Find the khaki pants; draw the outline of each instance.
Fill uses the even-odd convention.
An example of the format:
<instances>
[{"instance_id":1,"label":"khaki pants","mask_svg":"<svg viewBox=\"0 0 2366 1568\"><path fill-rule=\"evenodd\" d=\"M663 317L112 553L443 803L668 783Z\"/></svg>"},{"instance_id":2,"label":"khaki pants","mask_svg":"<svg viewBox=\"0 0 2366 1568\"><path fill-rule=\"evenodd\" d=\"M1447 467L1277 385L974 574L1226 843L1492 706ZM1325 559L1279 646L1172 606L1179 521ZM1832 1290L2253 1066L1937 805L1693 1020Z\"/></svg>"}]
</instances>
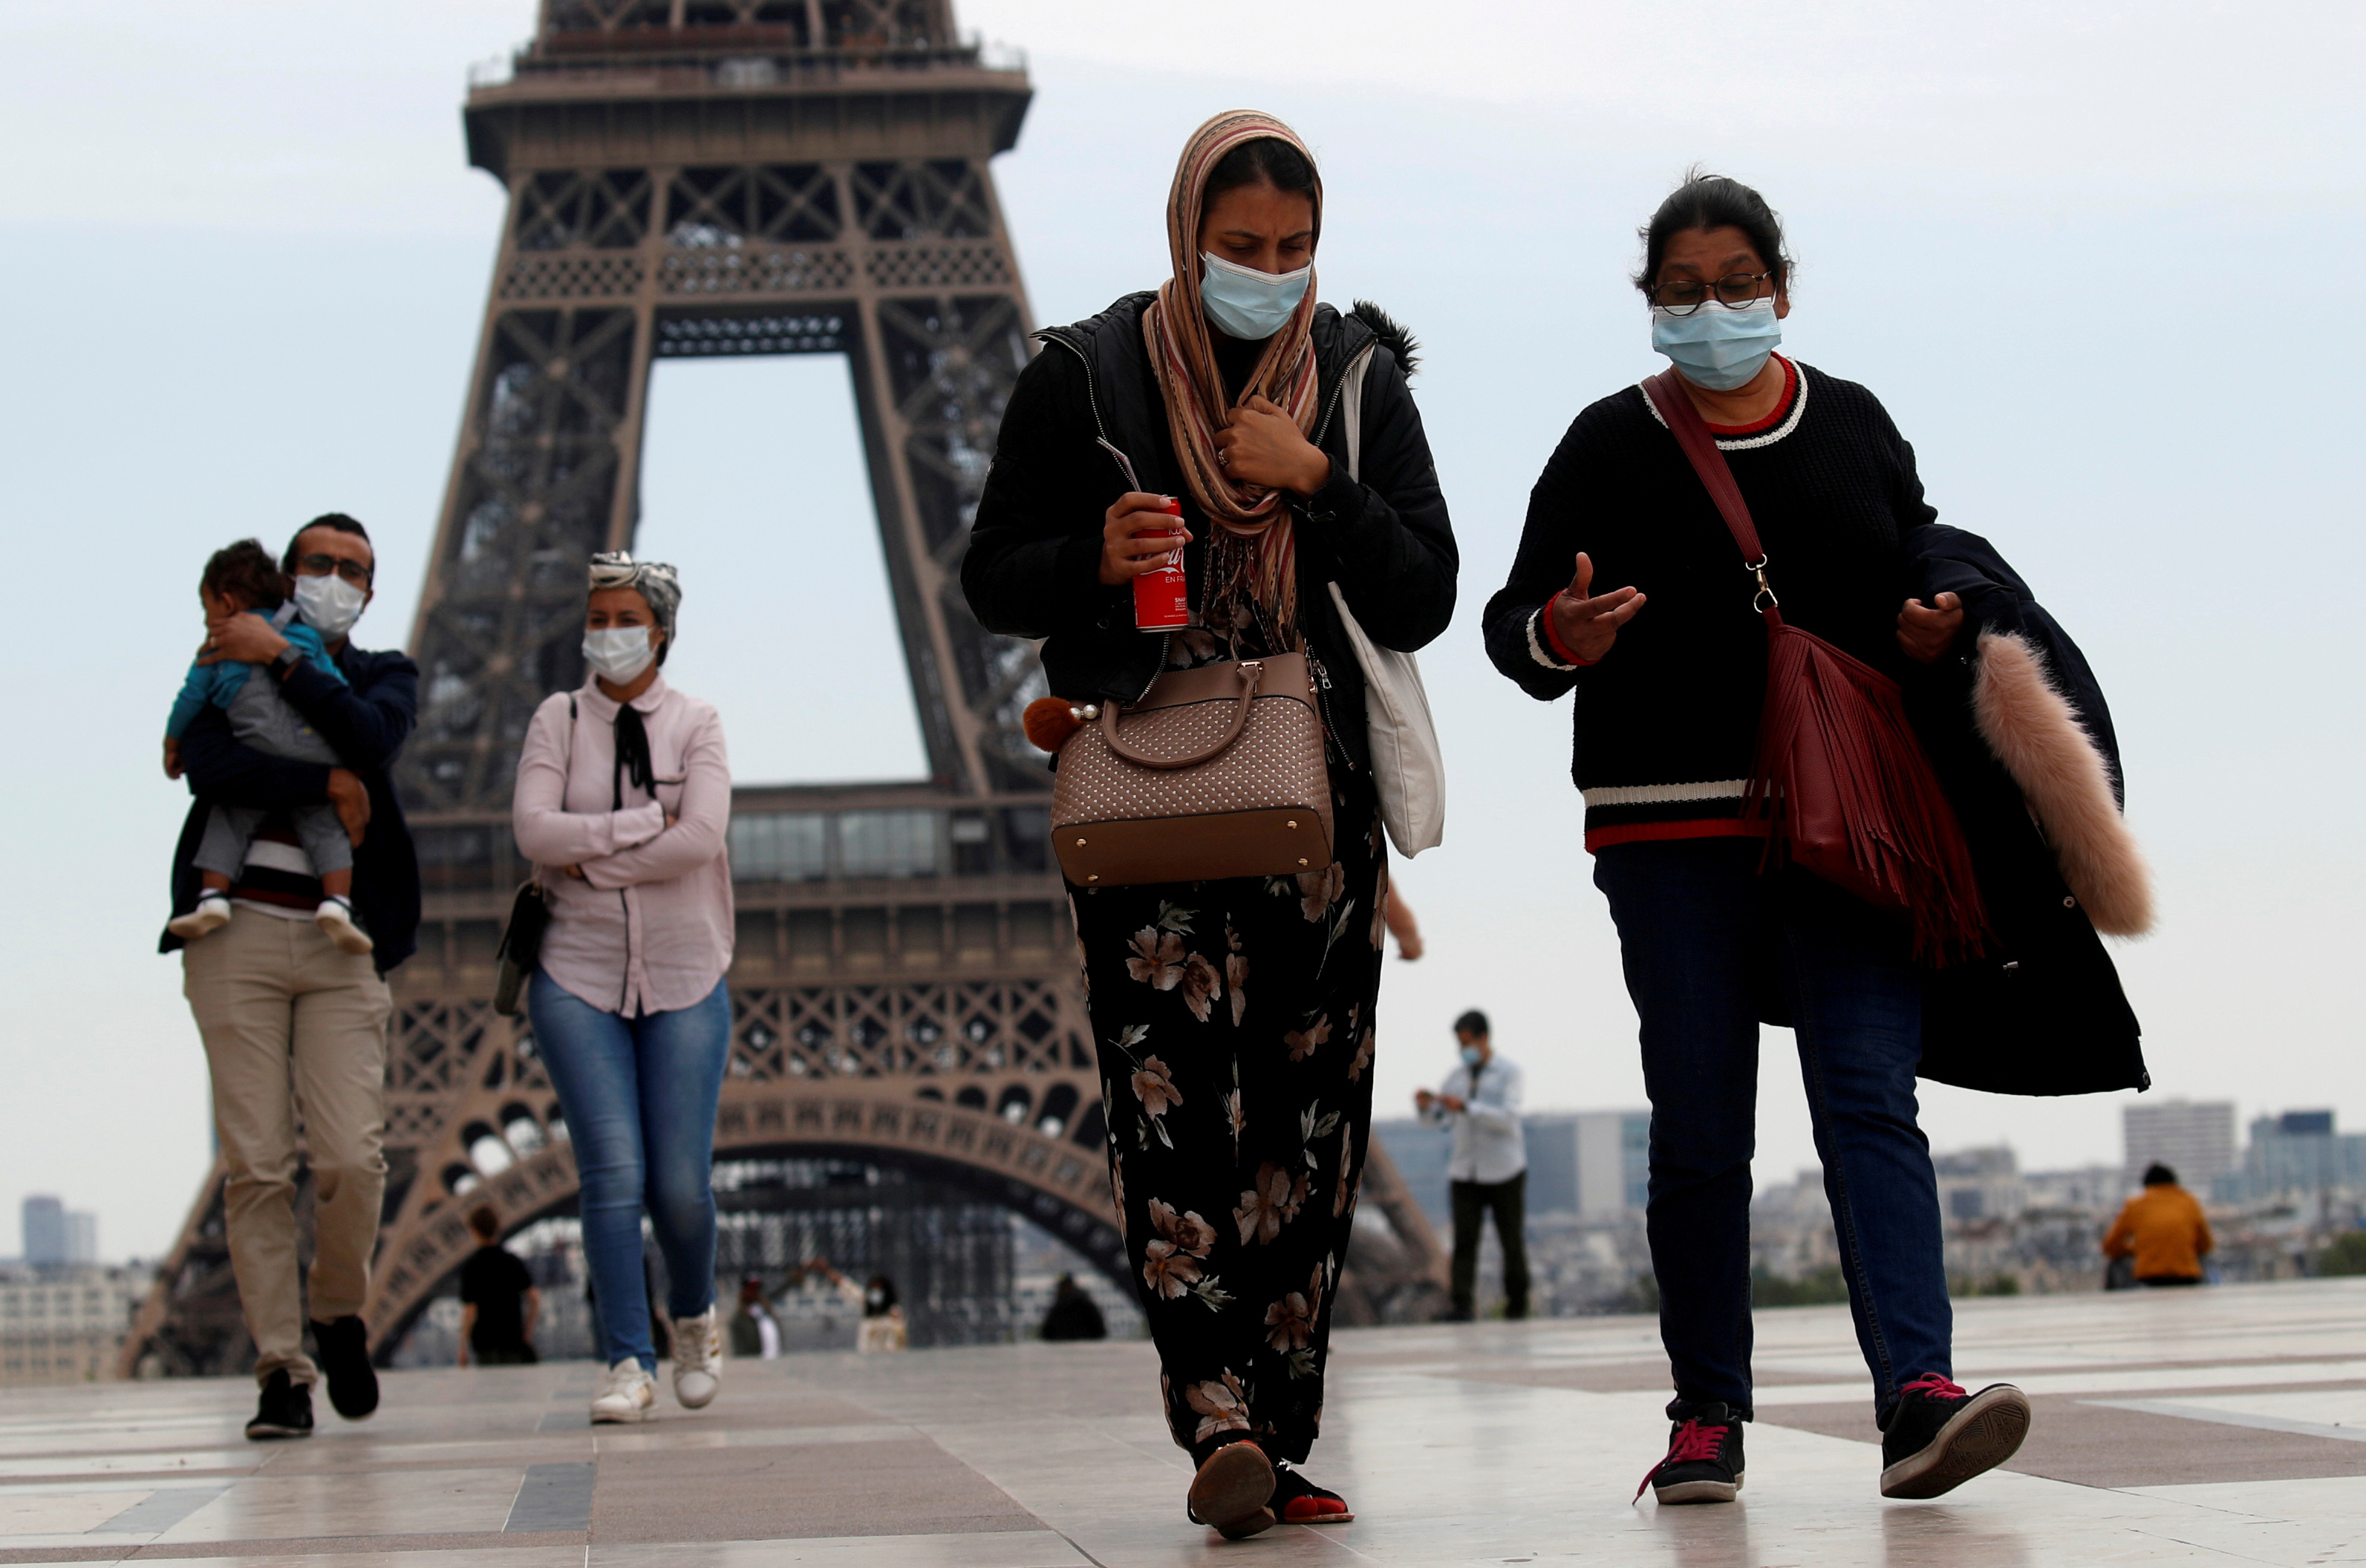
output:
<instances>
[{"instance_id":1,"label":"khaki pants","mask_svg":"<svg viewBox=\"0 0 2366 1568\"><path fill-rule=\"evenodd\" d=\"M362 1312L386 1180L382 1148L385 1062L392 998L368 956L342 954L311 920L287 920L242 906L226 926L185 949L185 990L208 1054L220 1149L228 1165L225 1204L230 1250L246 1321L257 1350L257 1383L282 1369L302 1385L318 1378L302 1343L305 1316L294 1211L299 1129L315 1186L315 1255L310 1279L310 1316L322 1322Z\"/></svg>"}]
</instances>

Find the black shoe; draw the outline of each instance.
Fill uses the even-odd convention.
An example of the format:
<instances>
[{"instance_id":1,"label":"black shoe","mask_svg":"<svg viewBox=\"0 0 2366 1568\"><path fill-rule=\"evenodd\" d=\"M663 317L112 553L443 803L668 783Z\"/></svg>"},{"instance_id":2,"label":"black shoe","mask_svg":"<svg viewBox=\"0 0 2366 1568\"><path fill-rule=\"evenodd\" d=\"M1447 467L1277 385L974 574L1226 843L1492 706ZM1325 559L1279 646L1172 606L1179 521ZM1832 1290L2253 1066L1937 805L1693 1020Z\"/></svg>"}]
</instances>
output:
<instances>
[{"instance_id":1,"label":"black shoe","mask_svg":"<svg viewBox=\"0 0 2366 1568\"><path fill-rule=\"evenodd\" d=\"M1636 1493L1636 1501L1648 1487L1661 1505L1694 1504L1734 1501L1744 1482L1742 1425L1722 1403L1703 1406L1696 1415L1673 1427L1669 1452L1646 1476Z\"/></svg>"},{"instance_id":2,"label":"black shoe","mask_svg":"<svg viewBox=\"0 0 2366 1568\"><path fill-rule=\"evenodd\" d=\"M1506 1304L1504 1316L1506 1321L1517 1321L1527 1319L1530 1315L1530 1308L1525 1301Z\"/></svg>"},{"instance_id":3,"label":"black shoe","mask_svg":"<svg viewBox=\"0 0 2366 1568\"><path fill-rule=\"evenodd\" d=\"M1917 1499L1935 1498L2012 1457L2026 1437L2033 1417L2027 1396L2010 1383L1990 1384L1974 1394L1935 1373L1906 1383L1885 1428L1880 1492L1885 1497Z\"/></svg>"},{"instance_id":4,"label":"black shoe","mask_svg":"<svg viewBox=\"0 0 2366 1568\"><path fill-rule=\"evenodd\" d=\"M366 1326L357 1316L345 1316L328 1323L311 1323L320 1366L326 1379L330 1404L341 1417L351 1421L365 1418L377 1410L379 1395L377 1380L369 1358Z\"/></svg>"},{"instance_id":5,"label":"black shoe","mask_svg":"<svg viewBox=\"0 0 2366 1568\"><path fill-rule=\"evenodd\" d=\"M1470 1323L1475 1320L1474 1312L1469 1307L1450 1307L1432 1319L1435 1323Z\"/></svg>"},{"instance_id":6,"label":"black shoe","mask_svg":"<svg viewBox=\"0 0 2366 1568\"><path fill-rule=\"evenodd\" d=\"M247 1439L257 1441L306 1438L312 1434L313 1425L310 1386L295 1384L285 1369L272 1372L262 1387L257 1415L244 1427Z\"/></svg>"}]
</instances>

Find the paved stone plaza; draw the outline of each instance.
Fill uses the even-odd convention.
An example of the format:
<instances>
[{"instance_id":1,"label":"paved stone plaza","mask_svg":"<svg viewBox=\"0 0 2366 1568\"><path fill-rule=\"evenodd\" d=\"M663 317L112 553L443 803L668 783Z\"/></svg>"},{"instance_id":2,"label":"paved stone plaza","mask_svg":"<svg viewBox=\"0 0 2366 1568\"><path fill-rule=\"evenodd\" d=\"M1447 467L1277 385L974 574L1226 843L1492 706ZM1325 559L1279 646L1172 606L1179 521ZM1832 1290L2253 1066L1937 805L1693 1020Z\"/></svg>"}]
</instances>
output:
<instances>
[{"instance_id":1,"label":"paved stone plaza","mask_svg":"<svg viewBox=\"0 0 2366 1568\"><path fill-rule=\"evenodd\" d=\"M1189 1468L1154 1417L1155 1364L1146 1343L1028 1347L733 1363L717 1406L690 1416L661 1396L659 1419L639 1428L588 1428L589 1365L392 1374L380 1414L360 1426L328 1417L310 1441L263 1447L241 1440L252 1388L242 1381L102 1385L12 1394L0 1410L0 1563L174 1559L326 1568L391 1560L405 1568L1056 1568L1207 1562L1458 1564L1576 1562L1721 1568L2144 1563L2147 1565L2366 1562L2366 1281L1959 1303L1959 1380L2014 1379L2034 1395L2036 1427L2014 1465L1936 1503L1884 1504L1875 1490L1880 1459L1844 1311L1814 1307L1759 1315L1761 1403L1742 1504L1664 1510L1627 1501L1663 1443L1663 1372L1649 1320L1616 1318L1353 1332L1339 1337L1316 1476L1347 1494L1361 1518L1324 1531L1289 1526L1235 1545L1185 1524L1180 1505Z\"/></svg>"}]
</instances>

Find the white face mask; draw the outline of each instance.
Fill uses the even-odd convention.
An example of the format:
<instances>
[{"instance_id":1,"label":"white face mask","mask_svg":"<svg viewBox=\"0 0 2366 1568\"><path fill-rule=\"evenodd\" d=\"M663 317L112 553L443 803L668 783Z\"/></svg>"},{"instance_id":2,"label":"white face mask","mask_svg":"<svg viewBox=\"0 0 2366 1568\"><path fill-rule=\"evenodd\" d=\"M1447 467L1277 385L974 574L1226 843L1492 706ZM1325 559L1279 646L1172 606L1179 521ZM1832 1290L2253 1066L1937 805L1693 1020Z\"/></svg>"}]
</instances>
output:
<instances>
[{"instance_id":1,"label":"white face mask","mask_svg":"<svg viewBox=\"0 0 2366 1568\"><path fill-rule=\"evenodd\" d=\"M333 572L320 576L297 575L293 586L293 599L306 623L319 633L324 641L333 643L352 630L368 599L367 590L348 582Z\"/></svg>"},{"instance_id":2,"label":"white face mask","mask_svg":"<svg viewBox=\"0 0 2366 1568\"><path fill-rule=\"evenodd\" d=\"M628 626L617 628L587 630L582 645L583 656L594 670L612 684L621 686L628 684L648 667L655 658L654 627Z\"/></svg>"}]
</instances>

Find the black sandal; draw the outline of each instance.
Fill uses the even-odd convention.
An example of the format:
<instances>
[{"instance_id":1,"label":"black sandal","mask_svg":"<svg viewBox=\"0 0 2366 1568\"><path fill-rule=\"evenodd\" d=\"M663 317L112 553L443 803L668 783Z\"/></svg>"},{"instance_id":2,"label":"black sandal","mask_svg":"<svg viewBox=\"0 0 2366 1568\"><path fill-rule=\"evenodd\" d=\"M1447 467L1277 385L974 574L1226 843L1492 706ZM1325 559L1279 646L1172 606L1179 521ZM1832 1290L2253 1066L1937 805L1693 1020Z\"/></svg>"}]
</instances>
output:
<instances>
[{"instance_id":1,"label":"black sandal","mask_svg":"<svg viewBox=\"0 0 2366 1568\"><path fill-rule=\"evenodd\" d=\"M1271 1501L1282 1522L1313 1525L1342 1524L1354 1521L1356 1516L1339 1494L1313 1484L1285 1462L1275 1465L1276 1482Z\"/></svg>"},{"instance_id":2,"label":"black sandal","mask_svg":"<svg viewBox=\"0 0 2366 1568\"><path fill-rule=\"evenodd\" d=\"M1263 1532L1278 1523L1276 1512L1267 1505L1277 1490L1276 1469L1256 1442L1242 1439L1215 1450L1199 1467L1187 1496L1187 1516L1195 1523L1211 1526L1226 1540L1239 1540Z\"/></svg>"}]
</instances>

